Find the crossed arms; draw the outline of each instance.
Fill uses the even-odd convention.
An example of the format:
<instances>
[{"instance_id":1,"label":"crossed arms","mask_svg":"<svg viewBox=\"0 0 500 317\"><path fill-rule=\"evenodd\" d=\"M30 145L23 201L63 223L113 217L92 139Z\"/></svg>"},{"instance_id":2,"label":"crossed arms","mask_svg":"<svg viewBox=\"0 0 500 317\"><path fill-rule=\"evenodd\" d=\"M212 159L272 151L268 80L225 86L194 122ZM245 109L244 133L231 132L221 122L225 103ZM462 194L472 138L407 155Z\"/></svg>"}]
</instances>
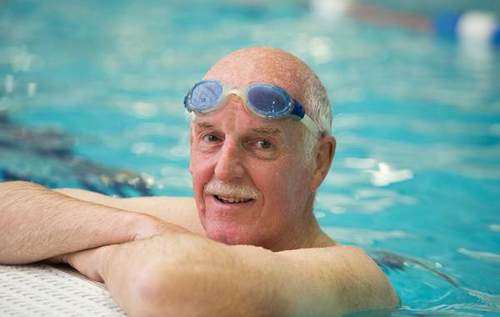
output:
<instances>
[{"instance_id":1,"label":"crossed arms","mask_svg":"<svg viewBox=\"0 0 500 317\"><path fill-rule=\"evenodd\" d=\"M58 259L66 262L88 277L105 283L117 303L131 316L336 316L353 311L371 309L391 309L397 305L397 297L383 274L369 257L356 248L336 246L275 252L252 246L228 246L203 237L203 231L197 220L193 202L188 199L166 198L148 198L118 199L80 190L51 191L34 184L22 182L0 183L0 264L18 264L50 259Z\"/></svg>"}]
</instances>

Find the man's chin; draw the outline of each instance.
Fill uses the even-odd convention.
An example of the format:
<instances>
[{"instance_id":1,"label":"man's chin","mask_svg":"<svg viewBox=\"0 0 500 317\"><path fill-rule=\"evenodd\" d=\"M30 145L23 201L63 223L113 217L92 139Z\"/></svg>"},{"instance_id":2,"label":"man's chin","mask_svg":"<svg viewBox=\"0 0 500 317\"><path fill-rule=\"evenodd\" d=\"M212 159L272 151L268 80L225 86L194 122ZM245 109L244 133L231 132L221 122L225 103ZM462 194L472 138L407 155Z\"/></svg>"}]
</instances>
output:
<instances>
[{"instance_id":1,"label":"man's chin","mask_svg":"<svg viewBox=\"0 0 500 317\"><path fill-rule=\"evenodd\" d=\"M231 225L226 223L224 224L219 223L217 224L212 223L205 227L206 233L208 238L225 244L232 245L248 244L251 245L258 245L258 239L251 234L246 230L240 226L233 224Z\"/></svg>"},{"instance_id":2,"label":"man's chin","mask_svg":"<svg viewBox=\"0 0 500 317\"><path fill-rule=\"evenodd\" d=\"M213 240L232 245L239 244L250 244L255 245L260 241L259 236L263 234L261 226L257 226L260 214L255 209L255 201L249 203L239 204L222 204L210 196L205 201L206 208L200 213L200 218L208 238Z\"/></svg>"}]
</instances>

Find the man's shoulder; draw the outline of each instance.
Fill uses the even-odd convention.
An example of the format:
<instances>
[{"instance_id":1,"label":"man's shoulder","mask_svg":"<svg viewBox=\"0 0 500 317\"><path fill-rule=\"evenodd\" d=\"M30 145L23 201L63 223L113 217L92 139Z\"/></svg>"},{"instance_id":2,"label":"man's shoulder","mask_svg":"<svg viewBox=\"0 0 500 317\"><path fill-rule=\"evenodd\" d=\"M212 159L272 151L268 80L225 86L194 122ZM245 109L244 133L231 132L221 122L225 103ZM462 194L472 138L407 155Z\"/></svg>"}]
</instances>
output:
<instances>
[{"instance_id":1,"label":"man's shoulder","mask_svg":"<svg viewBox=\"0 0 500 317\"><path fill-rule=\"evenodd\" d=\"M397 306L399 301L397 296L388 279L373 260L360 248L353 246L336 244L332 246L300 249L279 252L279 255L284 257L287 262L292 264L291 269L307 275L306 283L313 289L320 285L324 286L328 295L342 311L356 311L368 309L391 308Z\"/></svg>"}]
</instances>

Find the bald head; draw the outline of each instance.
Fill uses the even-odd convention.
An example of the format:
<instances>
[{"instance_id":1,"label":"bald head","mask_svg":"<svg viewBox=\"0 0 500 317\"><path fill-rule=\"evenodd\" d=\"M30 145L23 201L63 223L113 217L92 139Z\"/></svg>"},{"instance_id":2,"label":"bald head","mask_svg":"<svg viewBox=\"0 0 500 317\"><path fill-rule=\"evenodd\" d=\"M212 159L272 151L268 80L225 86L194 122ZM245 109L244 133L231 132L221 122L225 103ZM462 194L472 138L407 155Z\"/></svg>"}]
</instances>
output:
<instances>
[{"instance_id":1,"label":"bald head","mask_svg":"<svg viewBox=\"0 0 500 317\"><path fill-rule=\"evenodd\" d=\"M221 80L227 84L238 86L242 86L254 82L264 82L273 84L281 87L285 89L295 98L302 102L303 98L306 78L311 76L311 71L304 63L294 56L280 49L255 47L257 48L244 48L231 53L220 60L207 72L204 79L216 79Z\"/></svg>"},{"instance_id":2,"label":"bald head","mask_svg":"<svg viewBox=\"0 0 500 317\"><path fill-rule=\"evenodd\" d=\"M295 56L283 50L269 47L251 47L237 50L225 56L216 63L204 76L204 80L219 80L228 85L242 86L257 82L273 84L284 89L304 106L306 112L317 125L322 134L331 135L332 113L325 88L315 73L301 60ZM306 133L305 142L308 154L312 154L312 150L315 143L315 136Z\"/></svg>"},{"instance_id":3,"label":"bald head","mask_svg":"<svg viewBox=\"0 0 500 317\"><path fill-rule=\"evenodd\" d=\"M331 123L331 111L325 89L315 74L303 61L291 54L283 50L274 48L264 47L253 47L251 48L244 48L233 52L227 55L217 62L205 75L204 79L220 80L229 85L240 86L255 82L263 82L273 84L287 90L290 95L304 105L308 114L318 125L322 131L329 131Z\"/></svg>"}]
</instances>

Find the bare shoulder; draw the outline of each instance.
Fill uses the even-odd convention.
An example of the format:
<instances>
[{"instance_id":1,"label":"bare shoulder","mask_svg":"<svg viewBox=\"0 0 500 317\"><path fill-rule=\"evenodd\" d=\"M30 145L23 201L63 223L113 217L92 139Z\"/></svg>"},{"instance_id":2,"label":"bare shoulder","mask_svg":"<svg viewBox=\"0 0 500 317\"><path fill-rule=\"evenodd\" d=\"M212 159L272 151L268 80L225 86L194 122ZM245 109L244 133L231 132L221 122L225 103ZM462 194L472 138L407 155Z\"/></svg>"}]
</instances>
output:
<instances>
[{"instance_id":1,"label":"bare shoulder","mask_svg":"<svg viewBox=\"0 0 500 317\"><path fill-rule=\"evenodd\" d=\"M350 297L345 297L346 302L351 306L350 308L356 311L364 311L368 306L370 310L374 309L371 314L375 315L375 310L379 310L383 315L387 311L397 308L400 303L399 297L387 277L377 264L365 251L360 248L351 246L335 246L324 249L331 253L330 258L340 257L343 263L341 272L344 276L344 283L348 286L356 286L357 292L353 292ZM365 305L370 302L370 305Z\"/></svg>"},{"instance_id":2,"label":"bare shoulder","mask_svg":"<svg viewBox=\"0 0 500 317\"><path fill-rule=\"evenodd\" d=\"M204 234L204 231L199 221L196 206L193 198L189 197L152 196L148 197L117 198L81 189L64 188L62 189L56 189L56 191L63 194L77 199L120 209L131 212L144 213L158 218L168 222L176 224L198 234Z\"/></svg>"},{"instance_id":3,"label":"bare shoulder","mask_svg":"<svg viewBox=\"0 0 500 317\"><path fill-rule=\"evenodd\" d=\"M359 282L364 281L370 285L373 290L383 290L391 292L392 288L386 276L375 262L365 251L360 248L352 246L336 244L337 245L320 248L304 249L295 250L295 257L301 258L306 257L317 260L324 269L338 276L344 276L344 280L349 283L355 281Z\"/></svg>"},{"instance_id":4,"label":"bare shoulder","mask_svg":"<svg viewBox=\"0 0 500 317\"><path fill-rule=\"evenodd\" d=\"M305 249L301 249L279 252L297 265L310 268L314 268L312 275L316 276L316 280L331 281L338 291L336 296L346 311L361 311L367 309L394 309L399 303L399 299L386 276L368 254L361 249L353 246L334 245L326 247Z\"/></svg>"}]
</instances>

